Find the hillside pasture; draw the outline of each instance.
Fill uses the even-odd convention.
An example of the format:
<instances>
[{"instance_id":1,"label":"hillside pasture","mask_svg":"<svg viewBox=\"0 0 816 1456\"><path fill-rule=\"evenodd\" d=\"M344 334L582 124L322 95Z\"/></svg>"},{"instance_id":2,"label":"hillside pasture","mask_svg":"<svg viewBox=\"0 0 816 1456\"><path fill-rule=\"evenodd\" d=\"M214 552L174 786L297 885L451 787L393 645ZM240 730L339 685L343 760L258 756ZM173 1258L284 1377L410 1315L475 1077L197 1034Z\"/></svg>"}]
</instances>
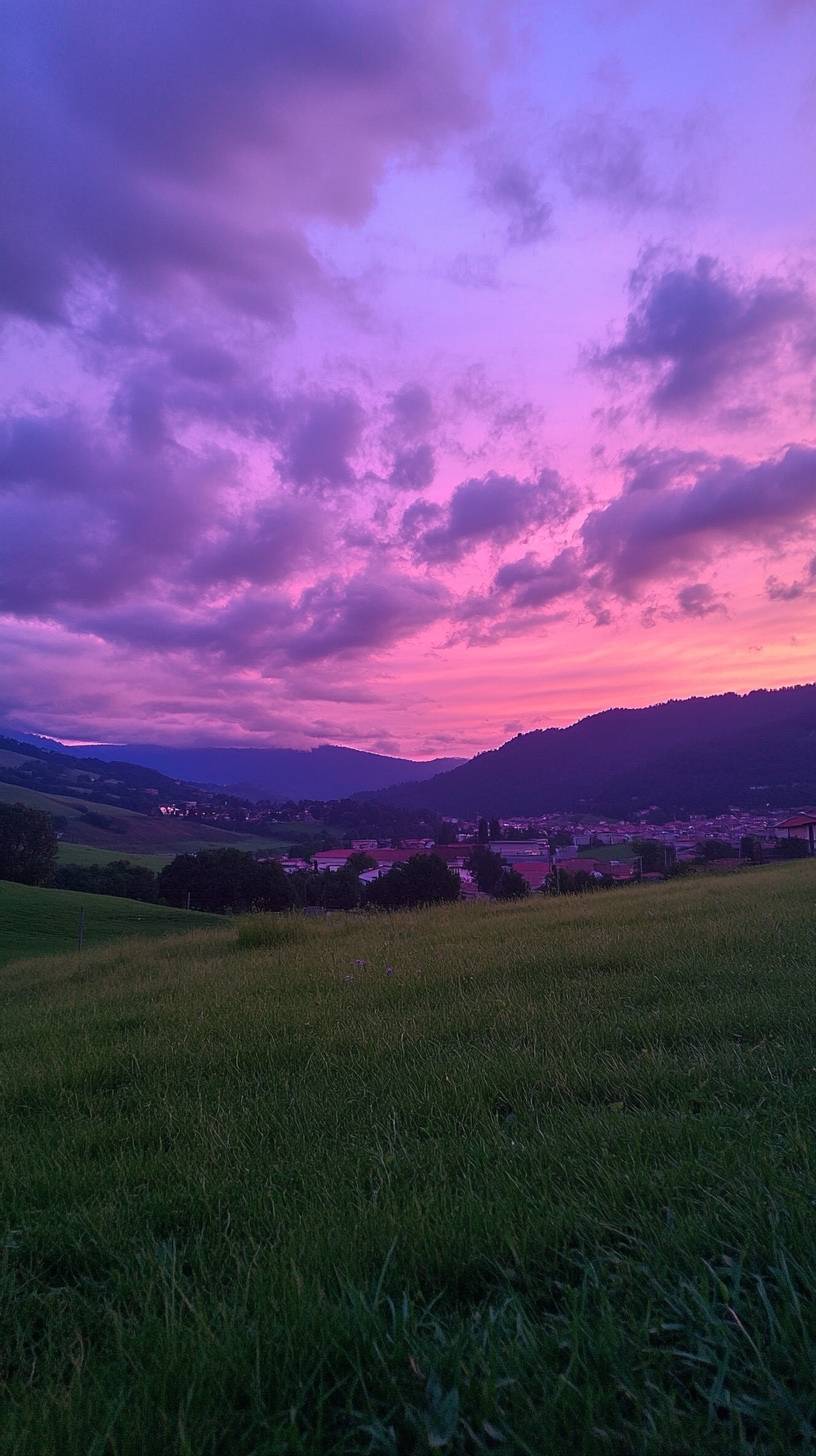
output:
<instances>
[{"instance_id":1,"label":"hillside pasture","mask_svg":"<svg viewBox=\"0 0 816 1456\"><path fill-rule=\"evenodd\" d=\"M0 1060L6 1132L0 1180L6 1227L2 1327L4 1415L0 1451L19 1456L161 1453L171 1456L338 1456L342 1453L618 1453L622 1456L785 1456L814 1447L816 1006L812 934L816 863L806 862L709 879L505 905L481 903L377 917L256 916L188 937L115 944L75 957L21 961L4 969Z\"/></svg>"},{"instance_id":2,"label":"hillside pasture","mask_svg":"<svg viewBox=\"0 0 816 1456\"><path fill-rule=\"evenodd\" d=\"M0 965L19 957L76 951L81 914L84 910L84 941L87 948L135 936L141 937L172 934L221 924L218 917L109 896L52 889L43 889L0 881Z\"/></svg>"}]
</instances>

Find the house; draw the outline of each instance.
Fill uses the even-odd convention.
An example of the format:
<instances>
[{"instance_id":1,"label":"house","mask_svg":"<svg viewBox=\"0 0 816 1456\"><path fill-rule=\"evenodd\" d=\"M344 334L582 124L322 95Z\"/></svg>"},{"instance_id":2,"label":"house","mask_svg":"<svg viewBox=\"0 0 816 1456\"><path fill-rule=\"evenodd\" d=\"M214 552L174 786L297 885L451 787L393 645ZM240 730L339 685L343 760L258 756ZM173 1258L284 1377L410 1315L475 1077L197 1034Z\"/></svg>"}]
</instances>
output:
<instances>
[{"instance_id":1,"label":"house","mask_svg":"<svg viewBox=\"0 0 816 1456\"><path fill-rule=\"evenodd\" d=\"M524 859L514 860L509 863L508 868L517 873L527 882L530 890L534 892L543 888L547 883L551 870L551 864L550 859L526 857Z\"/></svg>"},{"instance_id":2,"label":"house","mask_svg":"<svg viewBox=\"0 0 816 1456\"><path fill-rule=\"evenodd\" d=\"M541 840L490 840L486 846L494 853L498 853L506 863L529 857L534 858L549 857L549 845L547 839Z\"/></svg>"},{"instance_id":3,"label":"house","mask_svg":"<svg viewBox=\"0 0 816 1456\"><path fill-rule=\"evenodd\" d=\"M816 815L803 813L793 815L777 824L775 830L776 838L798 839L807 842L809 854L816 854Z\"/></svg>"},{"instance_id":4,"label":"house","mask_svg":"<svg viewBox=\"0 0 816 1456\"><path fill-rule=\"evenodd\" d=\"M391 849L374 848L366 852L375 863L375 870L365 873L385 873L394 863L406 862L416 851ZM350 849L332 849L334 850L317 851L313 857L314 868L320 872L325 870L336 871L343 868L352 854L360 852Z\"/></svg>"}]
</instances>

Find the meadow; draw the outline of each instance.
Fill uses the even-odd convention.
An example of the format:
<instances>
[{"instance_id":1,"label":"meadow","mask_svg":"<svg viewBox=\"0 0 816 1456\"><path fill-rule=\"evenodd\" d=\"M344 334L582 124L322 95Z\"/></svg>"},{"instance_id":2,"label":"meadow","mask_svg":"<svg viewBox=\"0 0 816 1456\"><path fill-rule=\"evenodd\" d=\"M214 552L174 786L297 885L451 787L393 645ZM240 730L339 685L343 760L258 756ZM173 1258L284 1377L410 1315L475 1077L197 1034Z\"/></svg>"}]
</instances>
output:
<instances>
[{"instance_id":1,"label":"meadow","mask_svg":"<svg viewBox=\"0 0 816 1456\"><path fill-rule=\"evenodd\" d=\"M84 911L84 945L85 949L113 940L180 933L188 929L219 925L218 917L120 898L53 889L44 889L0 881L0 966L14 958L74 952L78 945L80 912Z\"/></svg>"},{"instance_id":2,"label":"meadow","mask_svg":"<svg viewBox=\"0 0 816 1456\"><path fill-rule=\"evenodd\" d=\"M359 1456L431 1452L785 1456L815 1448L816 1006L813 921L816 862L577 897L463 905L377 917L258 917L169 939L120 942L74 957L20 961L2 970L3 1219L0 1452L15 1456Z\"/></svg>"}]
</instances>

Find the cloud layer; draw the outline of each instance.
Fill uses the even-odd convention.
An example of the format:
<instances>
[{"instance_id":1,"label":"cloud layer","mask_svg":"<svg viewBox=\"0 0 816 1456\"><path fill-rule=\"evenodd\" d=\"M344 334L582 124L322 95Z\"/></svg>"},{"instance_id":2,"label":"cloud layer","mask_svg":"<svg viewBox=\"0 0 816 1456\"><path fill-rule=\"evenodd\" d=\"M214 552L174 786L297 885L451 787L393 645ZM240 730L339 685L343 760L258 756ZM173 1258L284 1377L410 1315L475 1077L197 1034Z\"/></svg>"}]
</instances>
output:
<instances>
[{"instance_id":1,"label":"cloud layer","mask_svg":"<svg viewBox=\"0 0 816 1456\"><path fill-rule=\"evenodd\" d=\"M495 741L509 722L561 721L614 700L636 701L708 686L720 642L735 686L798 676L812 641L816 499L816 313L809 177L807 6L757 7L750 41L728 8L697 7L682 34L663 24L659 7L568 7L562 16L480 0L275 1L147 0L142 6L9 0L0 19L0 330L0 696L10 725L103 736L173 736L385 743L428 754Z\"/></svg>"}]
</instances>

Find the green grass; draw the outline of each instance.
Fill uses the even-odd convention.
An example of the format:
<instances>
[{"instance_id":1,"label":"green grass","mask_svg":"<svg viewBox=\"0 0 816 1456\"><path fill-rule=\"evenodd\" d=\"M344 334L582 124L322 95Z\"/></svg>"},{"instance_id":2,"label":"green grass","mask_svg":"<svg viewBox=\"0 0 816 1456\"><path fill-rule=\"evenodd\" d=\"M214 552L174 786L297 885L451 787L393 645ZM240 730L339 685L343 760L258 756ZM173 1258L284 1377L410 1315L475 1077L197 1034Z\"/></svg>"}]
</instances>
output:
<instances>
[{"instance_id":1,"label":"green grass","mask_svg":"<svg viewBox=\"0 0 816 1456\"><path fill-rule=\"evenodd\" d=\"M62 841L58 843L57 864L100 865L123 859L152 869L157 872L174 858L174 851L159 851L151 853L130 852L127 848L117 850Z\"/></svg>"},{"instance_id":2,"label":"green grass","mask_svg":"<svg viewBox=\"0 0 816 1456\"><path fill-rule=\"evenodd\" d=\"M70 891L37 888L0 881L0 964L22 956L40 956L75 950L81 909L85 911L85 945L89 947L125 937L176 934L195 928L219 925L219 917L177 910L112 896L93 895Z\"/></svg>"},{"instance_id":3,"label":"green grass","mask_svg":"<svg viewBox=\"0 0 816 1456\"><path fill-rule=\"evenodd\" d=\"M375 919L267 917L189 936L122 946L6 967L0 1053L5 1121L0 1197L3 1214L1 1452L23 1456L352 1456L433 1452L647 1456L783 1456L814 1450L816 1005L813 924L815 862L580 897L460 906Z\"/></svg>"}]
</instances>

